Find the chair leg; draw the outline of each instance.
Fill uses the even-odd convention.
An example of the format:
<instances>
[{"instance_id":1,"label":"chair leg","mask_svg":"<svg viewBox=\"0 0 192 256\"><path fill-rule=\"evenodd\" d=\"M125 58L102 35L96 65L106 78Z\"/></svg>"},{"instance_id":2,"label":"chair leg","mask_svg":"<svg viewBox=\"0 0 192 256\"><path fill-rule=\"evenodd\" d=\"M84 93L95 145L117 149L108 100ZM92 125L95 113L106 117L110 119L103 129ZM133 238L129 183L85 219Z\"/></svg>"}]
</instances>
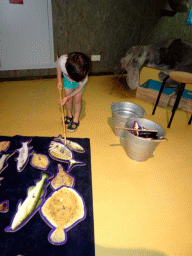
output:
<instances>
[{"instance_id":1,"label":"chair leg","mask_svg":"<svg viewBox=\"0 0 192 256\"><path fill-rule=\"evenodd\" d=\"M167 80L169 77L170 76L166 76L163 81L158 95L154 108L152 114L153 116L155 113L155 111L160 99L160 97L162 93L165 86L165 84Z\"/></svg>"},{"instance_id":2,"label":"chair leg","mask_svg":"<svg viewBox=\"0 0 192 256\"><path fill-rule=\"evenodd\" d=\"M191 113L191 117L188 123L189 124L191 124L192 120L192 115Z\"/></svg>"},{"instance_id":3,"label":"chair leg","mask_svg":"<svg viewBox=\"0 0 192 256\"><path fill-rule=\"evenodd\" d=\"M181 83L180 87L179 88L178 93L176 98L175 103L172 110L172 115L171 117L168 125L167 128L170 128L172 120L174 116L176 110L179 104L181 97L182 97L185 86L185 83Z\"/></svg>"}]
</instances>

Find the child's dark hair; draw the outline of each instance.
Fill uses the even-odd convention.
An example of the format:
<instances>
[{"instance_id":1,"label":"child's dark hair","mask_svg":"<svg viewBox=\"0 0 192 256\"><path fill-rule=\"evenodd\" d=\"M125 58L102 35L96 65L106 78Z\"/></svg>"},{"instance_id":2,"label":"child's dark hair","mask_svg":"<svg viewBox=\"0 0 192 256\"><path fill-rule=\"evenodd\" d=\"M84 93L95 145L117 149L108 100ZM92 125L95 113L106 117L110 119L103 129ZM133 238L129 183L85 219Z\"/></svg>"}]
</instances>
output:
<instances>
[{"instance_id":1,"label":"child's dark hair","mask_svg":"<svg viewBox=\"0 0 192 256\"><path fill-rule=\"evenodd\" d=\"M83 53L79 52L74 52L69 54L68 53L68 57L66 63L66 69L70 78L76 82L79 82L83 80L89 72L90 66L90 60L88 56Z\"/></svg>"}]
</instances>

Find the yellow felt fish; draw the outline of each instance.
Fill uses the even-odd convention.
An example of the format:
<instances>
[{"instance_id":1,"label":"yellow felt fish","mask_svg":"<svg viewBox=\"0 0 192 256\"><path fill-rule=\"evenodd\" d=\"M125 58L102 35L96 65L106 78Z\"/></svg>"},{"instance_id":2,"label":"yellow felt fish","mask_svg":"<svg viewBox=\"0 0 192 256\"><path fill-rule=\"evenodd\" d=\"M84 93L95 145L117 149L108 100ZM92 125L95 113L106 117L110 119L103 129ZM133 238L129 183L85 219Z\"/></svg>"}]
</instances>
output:
<instances>
[{"instance_id":1,"label":"yellow felt fish","mask_svg":"<svg viewBox=\"0 0 192 256\"><path fill-rule=\"evenodd\" d=\"M73 187L74 185L74 180L75 180L72 176L65 172L65 171L61 164L58 164L58 170L57 174L53 180L52 178L51 184L50 184L53 189L55 190L59 188L64 185L69 187Z\"/></svg>"},{"instance_id":2,"label":"yellow felt fish","mask_svg":"<svg viewBox=\"0 0 192 256\"><path fill-rule=\"evenodd\" d=\"M40 213L43 219L48 225L52 227L52 231L50 233L48 237L49 242L53 244L64 244L67 240L66 231L70 229L76 225L80 221L84 220L86 216L86 209L84 201L80 194L74 189L69 187L64 186L52 193L50 197L44 203L40 210Z\"/></svg>"},{"instance_id":3,"label":"yellow felt fish","mask_svg":"<svg viewBox=\"0 0 192 256\"><path fill-rule=\"evenodd\" d=\"M0 144L0 152L4 152L7 151L11 143L10 141L1 141Z\"/></svg>"},{"instance_id":4,"label":"yellow felt fish","mask_svg":"<svg viewBox=\"0 0 192 256\"><path fill-rule=\"evenodd\" d=\"M32 156L30 162L30 164L34 167L42 170L46 170L47 169L50 162L48 157L46 155L40 154L35 153L35 151L33 151Z\"/></svg>"},{"instance_id":5,"label":"yellow felt fish","mask_svg":"<svg viewBox=\"0 0 192 256\"><path fill-rule=\"evenodd\" d=\"M66 139L66 144L70 150L80 153L84 153L85 151L83 147L77 143L70 140ZM55 141L61 142L61 143L65 144L65 142L64 138L60 135L58 137L53 139Z\"/></svg>"}]
</instances>

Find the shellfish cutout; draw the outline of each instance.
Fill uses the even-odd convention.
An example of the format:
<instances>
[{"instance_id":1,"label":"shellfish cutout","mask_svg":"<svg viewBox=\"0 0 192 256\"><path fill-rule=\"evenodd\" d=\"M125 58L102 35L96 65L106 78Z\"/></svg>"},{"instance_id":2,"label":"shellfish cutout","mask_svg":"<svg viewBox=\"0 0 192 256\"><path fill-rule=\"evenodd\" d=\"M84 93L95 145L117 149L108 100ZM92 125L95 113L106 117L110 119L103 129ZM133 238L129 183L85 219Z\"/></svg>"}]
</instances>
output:
<instances>
[{"instance_id":1,"label":"shellfish cutout","mask_svg":"<svg viewBox=\"0 0 192 256\"><path fill-rule=\"evenodd\" d=\"M68 167L67 172L71 171L72 168L76 165L85 165L85 163L78 161L74 159L74 155L72 151L67 146L62 143L54 141L51 141L49 145L48 151L51 158L57 161L66 162L68 163Z\"/></svg>"},{"instance_id":2,"label":"shellfish cutout","mask_svg":"<svg viewBox=\"0 0 192 256\"><path fill-rule=\"evenodd\" d=\"M2 152L6 152L10 146L11 142L9 141L1 141L0 144L0 154Z\"/></svg>"},{"instance_id":3,"label":"shellfish cutout","mask_svg":"<svg viewBox=\"0 0 192 256\"><path fill-rule=\"evenodd\" d=\"M32 153L32 152L29 151L34 147L28 147L28 144L33 140L31 139L28 141L24 142L20 142L21 146L22 147L16 150L19 154L18 153L18 157L15 158L15 161L17 161L17 170L18 172L22 172L26 166L29 160L29 158Z\"/></svg>"},{"instance_id":4,"label":"shellfish cutout","mask_svg":"<svg viewBox=\"0 0 192 256\"><path fill-rule=\"evenodd\" d=\"M6 200L0 203L0 213L7 213L9 210L9 200Z\"/></svg>"},{"instance_id":5,"label":"shellfish cutout","mask_svg":"<svg viewBox=\"0 0 192 256\"><path fill-rule=\"evenodd\" d=\"M66 243L67 239L67 235L66 232L73 227L86 218L86 209L84 201L82 197L74 188L64 186L53 192L53 193L48 197L39 211L42 218L52 229L48 236L48 241L55 245L60 245Z\"/></svg>"},{"instance_id":6,"label":"shellfish cutout","mask_svg":"<svg viewBox=\"0 0 192 256\"><path fill-rule=\"evenodd\" d=\"M35 185L28 188L27 195L26 199L24 201L20 200L19 201L16 208L16 211L11 221L11 222L10 226L6 227L5 230L7 232L14 232L18 230L26 224L40 208L44 202L47 191L47 189L46 189L50 182L48 180L52 178L53 174L47 172L43 172L42 171L40 180L38 180L34 181Z\"/></svg>"},{"instance_id":7,"label":"shellfish cutout","mask_svg":"<svg viewBox=\"0 0 192 256\"><path fill-rule=\"evenodd\" d=\"M77 143L70 140L66 139L66 144L70 150L80 153L84 153L85 151L83 147ZM65 144L65 142L64 138L60 135L52 140L60 142L64 144Z\"/></svg>"},{"instance_id":8,"label":"shellfish cutout","mask_svg":"<svg viewBox=\"0 0 192 256\"><path fill-rule=\"evenodd\" d=\"M42 170L47 170L48 166L49 166L50 162L49 158L45 155L43 154L38 154L34 151L33 150L32 156L30 160L30 164L34 167Z\"/></svg>"},{"instance_id":9,"label":"shellfish cutout","mask_svg":"<svg viewBox=\"0 0 192 256\"><path fill-rule=\"evenodd\" d=\"M50 184L53 189L54 190L55 190L63 186L74 187L75 183L75 178L70 175L66 172L65 171L61 164L60 165L59 163L57 167L58 171L55 177L51 182L51 184Z\"/></svg>"}]
</instances>

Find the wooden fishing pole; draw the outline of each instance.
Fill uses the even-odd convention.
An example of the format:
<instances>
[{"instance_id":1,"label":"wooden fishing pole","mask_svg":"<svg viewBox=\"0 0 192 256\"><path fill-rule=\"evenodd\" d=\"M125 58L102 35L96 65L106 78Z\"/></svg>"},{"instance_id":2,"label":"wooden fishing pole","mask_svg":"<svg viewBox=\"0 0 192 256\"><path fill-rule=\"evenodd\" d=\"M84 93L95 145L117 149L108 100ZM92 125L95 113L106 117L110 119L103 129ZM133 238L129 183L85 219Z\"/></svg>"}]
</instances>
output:
<instances>
[{"instance_id":1,"label":"wooden fishing pole","mask_svg":"<svg viewBox=\"0 0 192 256\"><path fill-rule=\"evenodd\" d=\"M158 130L146 129L136 129L132 128L120 127L115 127L116 129L120 129L132 131L141 131L146 132L144 131L151 132L158 132Z\"/></svg>"},{"instance_id":2,"label":"wooden fishing pole","mask_svg":"<svg viewBox=\"0 0 192 256\"><path fill-rule=\"evenodd\" d=\"M66 144L66 134L65 119L64 108L62 104L61 105L61 109L62 117L63 131L63 135L65 146ZM60 95L60 102L62 99L62 89L59 91ZM57 61L58 59L58 54L57 56Z\"/></svg>"},{"instance_id":3,"label":"wooden fishing pole","mask_svg":"<svg viewBox=\"0 0 192 256\"><path fill-rule=\"evenodd\" d=\"M66 132L65 121L64 108L62 104L61 105L61 109L62 117L63 131L63 135L65 144L66 146ZM62 90L58 92L60 92L60 100L62 100Z\"/></svg>"}]
</instances>

